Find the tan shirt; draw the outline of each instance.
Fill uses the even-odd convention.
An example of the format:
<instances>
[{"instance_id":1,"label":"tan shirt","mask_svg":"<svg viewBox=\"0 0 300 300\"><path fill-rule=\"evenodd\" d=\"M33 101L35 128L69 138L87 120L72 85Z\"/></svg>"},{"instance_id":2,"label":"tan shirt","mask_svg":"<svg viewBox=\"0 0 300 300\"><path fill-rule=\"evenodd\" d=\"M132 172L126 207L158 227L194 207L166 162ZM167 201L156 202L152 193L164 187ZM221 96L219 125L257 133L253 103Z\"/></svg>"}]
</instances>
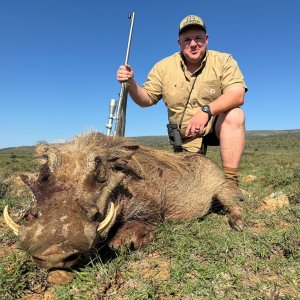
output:
<instances>
[{"instance_id":1,"label":"tan shirt","mask_svg":"<svg viewBox=\"0 0 300 300\"><path fill-rule=\"evenodd\" d=\"M175 124L179 125L182 117L181 133L183 140L183 148L192 152L196 152L201 148L202 138L190 138L184 141L184 135L188 122L194 114L198 112L204 104L208 104L218 98L227 88L237 86L247 88L242 74L237 63L230 54L223 53L211 50L207 50L206 55L199 70L192 75L187 70L183 59L180 52L178 52L158 62L149 73L147 80L144 84L145 89L155 104L162 98L168 109L169 122ZM206 128L205 134L209 133L213 130L212 126L214 119L212 117ZM185 111L184 109L195 78L196 81Z\"/></svg>"}]
</instances>

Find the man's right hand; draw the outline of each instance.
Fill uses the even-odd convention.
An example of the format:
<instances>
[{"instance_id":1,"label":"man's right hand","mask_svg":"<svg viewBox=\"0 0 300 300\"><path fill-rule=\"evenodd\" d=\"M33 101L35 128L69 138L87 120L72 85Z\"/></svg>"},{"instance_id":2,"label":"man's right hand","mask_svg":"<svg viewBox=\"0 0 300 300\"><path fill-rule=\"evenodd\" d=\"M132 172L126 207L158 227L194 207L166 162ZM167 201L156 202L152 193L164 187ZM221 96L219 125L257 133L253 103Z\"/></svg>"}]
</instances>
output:
<instances>
[{"instance_id":1,"label":"man's right hand","mask_svg":"<svg viewBox=\"0 0 300 300\"><path fill-rule=\"evenodd\" d=\"M118 70L117 73L117 79L120 83L124 82L129 81L134 78L134 72L130 65L121 65Z\"/></svg>"},{"instance_id":2,"label":"man's right hand","mask_svg":"<svg viewBox=\"0 0 300 300\"><path fill-rule=\"evenodd\" d=\"M146 107L150 106L154 104L145 89L136 83L134 79L134 72L130 65L121 65L118 70L116 78L120 83L127 82L128 82L128 91L132 100L140 106L142 107Z\"/></svg>"}]
</instances>

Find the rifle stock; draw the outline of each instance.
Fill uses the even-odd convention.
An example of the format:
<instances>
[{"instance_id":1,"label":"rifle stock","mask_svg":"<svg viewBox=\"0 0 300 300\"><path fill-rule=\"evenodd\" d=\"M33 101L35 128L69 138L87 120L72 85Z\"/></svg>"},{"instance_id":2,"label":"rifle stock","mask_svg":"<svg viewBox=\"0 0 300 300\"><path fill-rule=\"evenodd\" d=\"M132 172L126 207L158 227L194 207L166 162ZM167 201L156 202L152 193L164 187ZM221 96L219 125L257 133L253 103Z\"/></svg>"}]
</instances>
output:
<instances>
[{"instance_id":1,"label":"rifle stock","mask_svg":"<svg viewBox=\"0 0 300 300\"><path fill-rule=\"evenodd\" d=\"M117 136L125 136L126 116L127 102L128 90L128 86L127 82L123 82L121 86L120 96L118 104L118 109L116 117L116 123L114 135Z\"/></svg>"}]
</instances>

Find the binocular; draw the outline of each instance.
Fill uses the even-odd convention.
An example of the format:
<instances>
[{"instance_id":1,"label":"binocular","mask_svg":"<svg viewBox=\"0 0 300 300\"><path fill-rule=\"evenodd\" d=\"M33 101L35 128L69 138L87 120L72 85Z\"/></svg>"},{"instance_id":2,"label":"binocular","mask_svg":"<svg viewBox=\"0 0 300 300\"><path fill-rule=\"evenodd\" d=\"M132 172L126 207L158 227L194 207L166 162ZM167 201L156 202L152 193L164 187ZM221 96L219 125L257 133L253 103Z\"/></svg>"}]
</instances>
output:
<instances>
[{"instance_id":1,"label":"binocular","mask_svg":"<svg viewBox=\"0 0 300 300\"><path fill-rule=\"evenodd\" d=\"M182 146L182 141L180 131L177 125L178 124L173 124L169 123L168 125L167 123L168 135L170 144L173 145L174 151L175 152L181 152L183 151Z\"/></svg>"}]
</instances>

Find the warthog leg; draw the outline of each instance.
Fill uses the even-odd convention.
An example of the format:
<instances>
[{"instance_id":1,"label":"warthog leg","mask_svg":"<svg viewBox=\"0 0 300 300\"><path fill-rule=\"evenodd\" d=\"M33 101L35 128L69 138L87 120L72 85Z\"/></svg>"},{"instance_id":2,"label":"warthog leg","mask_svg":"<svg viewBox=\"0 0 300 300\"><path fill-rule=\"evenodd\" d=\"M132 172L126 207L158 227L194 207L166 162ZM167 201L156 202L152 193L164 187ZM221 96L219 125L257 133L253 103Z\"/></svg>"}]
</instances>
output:
<instances>
[{"instance_id":1,"label":"warthog leg","mask_svg":"<svg viewBox=\"0 0 300 300\"><path fill-rule=\"evenodd\" d=\"M149 224L145 223L136 220L132 220L127 222L119 228L115 235L112 239L109 244L110 248L116 250L124 247L128 249L134 250L138 249L147 244L153 239L153 232L156 226Z\"/></svg>"},{"instance_id":2,"label":"warthog leg","mask_svg":"<svg viewBox=\"0 0 300 300\"><path fill-rule=\"evenodd\" d=\"M238 231L242 231L243 229L242 212L241 214L242 210L240 207L235 207L234 209L233 207L229 213L228 217L228 221L231 227Z\"/></svg>"},{"instance_id":3,"label":"warthog leg","mask_svg":"<svg viewBox=\"0 0 300 300\"><path fill-rule=\"evenodd\" d=\"M224 184L220 190L219 190L215 196L228 212L228 221L231 227L236 230L239 231L243 231L242 208L236 204L235 200L237 199L235 191L230 185Z\"/></svg>"}]
</instances>

